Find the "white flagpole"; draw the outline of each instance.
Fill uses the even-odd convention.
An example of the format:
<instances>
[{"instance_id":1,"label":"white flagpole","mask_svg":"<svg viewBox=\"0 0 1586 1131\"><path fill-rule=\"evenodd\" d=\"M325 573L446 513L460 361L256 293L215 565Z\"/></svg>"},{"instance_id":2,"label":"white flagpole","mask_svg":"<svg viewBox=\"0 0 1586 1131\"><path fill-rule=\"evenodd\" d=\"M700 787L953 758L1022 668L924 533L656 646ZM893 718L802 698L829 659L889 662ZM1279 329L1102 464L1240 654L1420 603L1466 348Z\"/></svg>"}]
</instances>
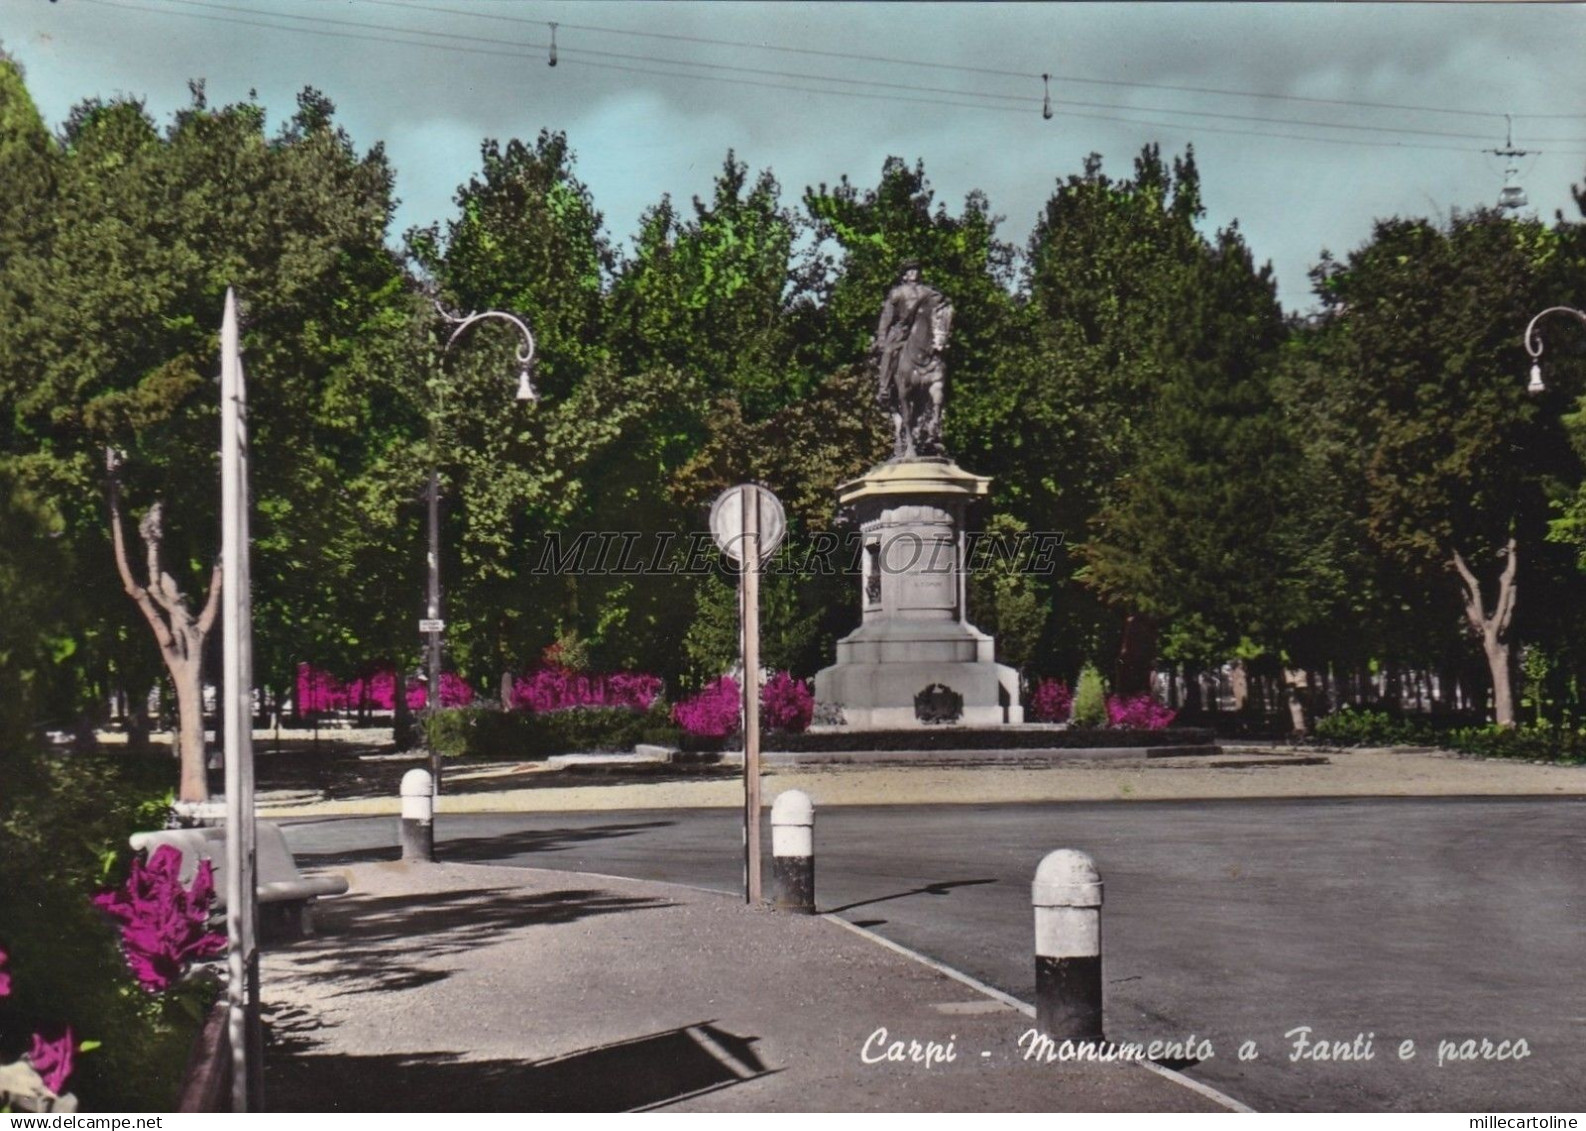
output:
<instances>
[{"instance_id":1,"label":"white flagpole","mask_svg":"<svg viewBox=\"0 0 1586 1131\"><path fill-rule=\"evenodd\" d=\"M229 1033L232 1058L232 1111L241 1112L260 1110L262 1071L258 983L254 775L252 741L251 605L248 554L249 550L246 403L234 293L228 287L221 336L222 515L223 679L223 717L227 816L226 875Z\"/></svg>"}]
</instances>

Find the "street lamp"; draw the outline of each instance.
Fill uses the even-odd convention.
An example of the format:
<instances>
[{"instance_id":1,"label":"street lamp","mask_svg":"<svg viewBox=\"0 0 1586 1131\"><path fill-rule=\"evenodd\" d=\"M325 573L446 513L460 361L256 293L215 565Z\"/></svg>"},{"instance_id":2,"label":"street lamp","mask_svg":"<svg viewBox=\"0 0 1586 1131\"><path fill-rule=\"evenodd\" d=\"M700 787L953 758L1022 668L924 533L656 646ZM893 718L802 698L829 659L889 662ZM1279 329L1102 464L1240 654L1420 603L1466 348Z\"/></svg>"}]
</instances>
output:
<instances>
[{"instance_id":1,"label":"street lamp","mask_svg":"<svg viewBox=\"0 0 1586 1131\"><path fill-rule=\"evenodd\" d=\"M428 638L428 667L426 711L440 709L443 623L441 616L439 549L439 471L432 466L428 487L428 559L427 616L420 626ZM523 320L510 313L494 310L459 315L448 311L436 300L433 305L443 321L453 329L441 350L442 361L455 343L470 329L480 323L492 319L507 322L520 333L522 340L516 351L518 378L515 400L531 404L539 400L531 376L536 344L532 333ZM441 776L441 756L431 742L431 773L433 795L439 796Z\"/></svg>"},{"instance_id":2,"label":"street lamp","mask_svg":"<svg viewBox=\"0 0 1586 1131\"><path fill-rule=\"evenodd\" d=\"M1529 376L1528 391L1533 394L1543 392L1545 387L1539 362L1544 347L1541 337L1534 332L1538 322L1546 316L1557 313L1572 315L1586 324L1586 311L1567 306L1555 306L1542 311L1532 318L1525 331L1524 338L1524 345L1532 360Z\"/></svg>"}]
</instances>

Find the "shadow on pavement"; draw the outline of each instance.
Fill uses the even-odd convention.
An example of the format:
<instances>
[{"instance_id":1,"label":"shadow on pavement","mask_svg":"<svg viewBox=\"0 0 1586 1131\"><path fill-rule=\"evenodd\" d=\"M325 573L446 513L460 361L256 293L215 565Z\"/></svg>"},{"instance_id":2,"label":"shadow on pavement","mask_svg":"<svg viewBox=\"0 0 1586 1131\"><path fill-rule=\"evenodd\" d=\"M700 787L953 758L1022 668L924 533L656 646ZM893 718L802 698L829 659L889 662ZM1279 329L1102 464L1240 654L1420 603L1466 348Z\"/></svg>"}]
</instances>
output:
<instances>
[{"instance_id":1,"label":"shadow on pavement","mask_svg":"<svg viewBox=\"0 0 1586 1131\"><path fill-rule=\"evenodd\" d=\"M836 907L822 909L822 913L833 914L874 904L921 894L937 896L948 894L954 888L991 884L999 882L994 878L948 881L932 883L909 890L871 899L858 901Z\"/></svg>"},{"instance_id":2,"label":"shadow on pavement","mask_svg":"<svg viewBox=\"0 0 1586 1131\"><path fill-rule=\"evenodd\" d=\"M496 862L515 856L559 851L585 843L635 835L644 831L673 826L675 821L661 820L551 829L521 830L495 836L450 838L446 836L447 819L444 815L437 821L436 856L443 862ZM383 845L319 853L295 849L294 856L299 865L309 870L354 864L399 860L398 820L391 817L388 821L390 842Z\"/></svg>"},{"instance_id":3,"label":"shadow on pavement","mask_svg":"<svg viewBox=\"0 0 1586 1131\"><path fill-rule=\"evenodd\" d=\"M574 889L534 893L513 886L411 894L391 897L349 896L320 904L316 934L281 949L294 955L296 967L325 986L327 997L373 992L395 992L446 979L452 972L445 963L433 967L430 961L473 951L497 940L501 934L521 927L564 924L592 916L670 906L661 899L617 896L596 890Z\"/></svg>"},{"instance_id":4,"label":"shadow on pavement","mask_svg":"<svg viewBox=\"0 0 1586 1131\"><path fill-rule=\"evenodd\" d=\"M516 856L536 853L561 851L586 843L632 836L650 830L670 827L678 823L673 820L658 820L553 829L521 830L494 836L450 839L444 836L446 821L444 815L437 822L437 856L447 862L496 862Z\"/></svg>"},{"instance_id":5,"label":"shadow on pavement","mask_svg":"<svg viewBox=\"0 0 1586 1131\"><path fill-rule=\"evenodd\" d=\"M266 1109L273 1111L542 1111L581 1112L646 1110L771 1074L751 1048L759 1038L733 1035L707 1021L535 1062L461 1059L461 1054L322 1055L295 1051L292 1041L273 1042L266 1055Z\"/></svg>"}]
</instances>

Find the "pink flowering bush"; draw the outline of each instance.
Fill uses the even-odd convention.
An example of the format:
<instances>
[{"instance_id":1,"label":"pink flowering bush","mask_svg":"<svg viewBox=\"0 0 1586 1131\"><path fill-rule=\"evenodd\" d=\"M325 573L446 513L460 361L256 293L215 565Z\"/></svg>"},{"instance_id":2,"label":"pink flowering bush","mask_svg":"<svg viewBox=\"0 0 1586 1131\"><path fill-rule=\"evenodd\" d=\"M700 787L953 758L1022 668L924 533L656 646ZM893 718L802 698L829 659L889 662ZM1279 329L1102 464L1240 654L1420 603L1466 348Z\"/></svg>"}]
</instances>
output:
<instances>
[{"instance_id":1,"label":"pink flowering bush","mask_svg":"<svg viewBox=\"0 0 1586 1131\"><path fill-rule=\"evenodd\" d=\"M1072 709L1073 695L1066 682L1048 678L1041 681L1032 692L1028 706L1028 715L1034 721L1051 723L1068 721Z\"/></svg>"},{"instance_id":2,"label":"pink flowering bush","mask_svg":"<svg viewBox=\"0 0 1586 1131\"><path fill-rule=\"evenodd\" d=\"M61 1037L53 1041L47 1040L37 1033L33 1034L30 1050L26 1058L49 1091L59 1096L74 1068L74 1058L77 1048L71 1028L68 1026Z\"/></svg>"},{"instance_id":3,"label":"pink flowering bush","mask_svg":"<svg viewBox=\"0 0 1586 1131\"><path fill-rule=\"evenodd\" d=\"M641 711L649 710L661 693L663 684L660 678L652 675L630 672L603 674L584 673L559 666L547 666L514 681L509 707L539 713L585 707L623 707Z\"/></svg>"},{"instance_id":4,"label":"pink flowering bush","mask_svg":"<svg viewBox=\"0 0 1586 1131\"><path fill-rule=\"evenodd\" d=\"M92 902L121 924L123 952L129 967L141 986L150 993L163 992L182 977L193 960L216 956L226 948L226 936L207 930L207 922L214 895L213 870L208 860L200 863L190 889L180 883L181 852L172 846L164 845L155 850L146 864L135 856L124 887L95 895Z\"/></svg>"},{"instance_id":5,"label":"pink flowering bush","mask_svg":"<svg viewBox=\"0 0 1586 1131\"><path fill-rule=\"evenodd\" d=\"M300 663L297 668L295 700L299 713L321 713L346 709L348 703L347 688L330 673L306 663Z\"/></svg>"},{"instance_id":6,"label":"pink flowering bush","mask_svg":"<svg viewBox=\"0 0 1586 1131\"><path fill-rule=\"evenodd\" d=\"M697 737L721 738L735 733L741 728L741 689L737 681L728 676L723 676L709 684L699 693L676 704L672 712L674 722L688 734Z\"/></svg>"},{"instance_id":7,"label":"pink flowering bush","mask_svg":"<svg viewBox=\"0 0 1586 1131\"><path fill-rule=\"evenodd\" d=\"M382 668L344 684L331 673L301 662L297 667L296 702L300 713L313 714L363 709L394 710L398 675L394 668ZM444 707L468 706L474 699L473 689L455 673L443 671L441 681L441 702ZM413 710L425 709L428 699L427 688L423 682L413 679L404 682L406 705Z\"/></svg>"},{"instance_id":8,"label":"pink flowering bush","mask_svg":"<svg viewBox=\"0 0 1586 1131\"><path fill-rule=\"evenodd\" d=\"M20 1090L10 1098L23 1111L50 1111L75 1112L77 1107L75 1098L64 1094L65 1086L74 1069L76 1054L98 1047L99 1042L85 1041L79 1046L71 1029L68 1025L63 1035L54 1040L46 1039L39 1031L32 1034L29 1052L22 1058L49 1096L41 1096L35 1091ZM0 972L0 998L10 996L13 988L9 972ZM0 965L4 965L10 956L0 948ZM13 1066L0 1064L0 1069L8 1069Z\"/></svg>"},{"instance_id":9,"label":"pink flowering bush","mask_svg":"<svg viewBox=\"0 0 1586 1131\"><path fill-rule=\"evenodd\" d=\"M774 674L761 689L761 716L763 724L772 729L793 733L801 733L807 729L813 717L814 701L807 684L792 677L790 673L783 671Z\"/></svg>"},{"instance_id":10,"label":"pink flowering bush","mask_svg":"<svg viewBox=\"0 0 1586 1131\"><path fill-rule=\"evenodd\" d=\"M1158 702L1147 693L1126 699L1118 696L1108 696L1106 703L1109 725L1116 728L1151 730L1164 729L1176 718L1176 711Z\"/></svg>"}]
</instances>

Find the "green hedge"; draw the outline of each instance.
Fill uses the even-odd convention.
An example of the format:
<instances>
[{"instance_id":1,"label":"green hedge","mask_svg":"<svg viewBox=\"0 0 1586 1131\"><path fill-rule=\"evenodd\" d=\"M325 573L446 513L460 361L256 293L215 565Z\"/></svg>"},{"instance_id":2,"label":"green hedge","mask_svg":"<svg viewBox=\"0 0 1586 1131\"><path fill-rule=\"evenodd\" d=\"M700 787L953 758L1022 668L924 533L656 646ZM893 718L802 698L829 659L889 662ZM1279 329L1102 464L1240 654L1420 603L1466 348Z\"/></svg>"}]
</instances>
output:
<instances>
[{"instance_id":1,"label":"green hedge","mask_svg":"<svg viewBox=\"0 0 1586 1131\"><path fill-rule=\"evenodd\" d=\"M658 705L645 713L624 707L577 708L548 712L506 711L485 707L452 708L425 717L425 732L431 747L446 756L494 760L538 760L558 754L605 751L630 751L640 742L675 743L677 731L669 726L667 708Z\"/></svg>"},{"instance_id":2,"label":"green hedge","mask_svg":"<svg viewBox=\"0 0 1586 1131\"><path fill-rule=\"evenodd\" d=\"M1426 721L1402 718L1383 711L1344 709L1317 721L1314 736L1321 741L1340 746L1435 746L1474 756L1572 764L1586 763L1586 737L1579 730L1553 726L1500 728L1493 725L1439 730Z\"/></svg>"}]
</instances>

